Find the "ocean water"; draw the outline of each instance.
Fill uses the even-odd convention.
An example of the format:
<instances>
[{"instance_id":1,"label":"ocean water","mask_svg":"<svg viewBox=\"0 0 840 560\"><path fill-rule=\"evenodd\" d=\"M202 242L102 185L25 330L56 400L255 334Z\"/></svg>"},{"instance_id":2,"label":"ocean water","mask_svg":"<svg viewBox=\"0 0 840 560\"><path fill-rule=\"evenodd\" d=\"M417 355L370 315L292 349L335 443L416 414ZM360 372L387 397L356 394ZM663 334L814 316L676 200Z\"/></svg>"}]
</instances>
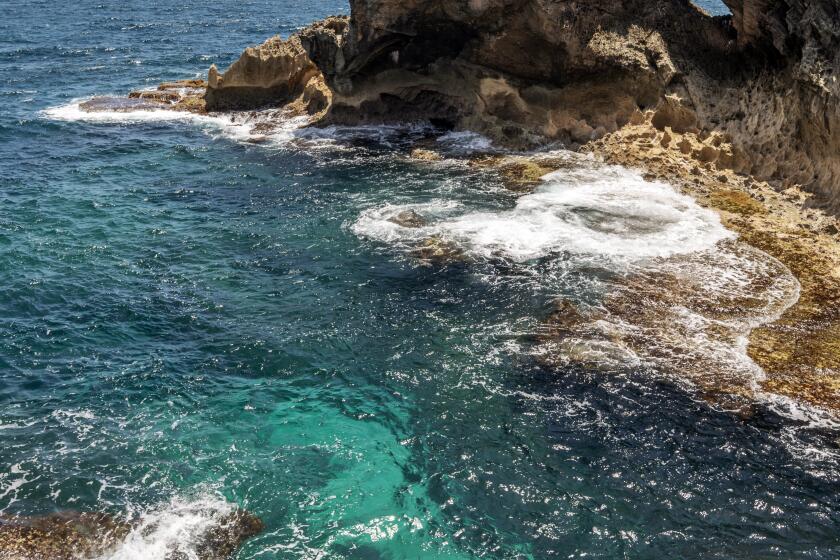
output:
<instances>
[{"instance_id":1,"label":"ocean water","mask_svg":"<svg viewBox=\"0 0 840 560\"><path fill-rule=\"evenodd\" d=\"M417 130L374 128L298 131L293 121L266 139L251 133L247 115L203 118L162 113L84 115L77 110L79 100L201 75L213 61L225 67L247 46L348 8L343 2L237 1L191 2L5 2L0 3L0 270L0 515L39 515L62 510L105 511L141 524L108 559L163 559L168 552L194 553L195 539L218 515L240 506L262 517L267 530L244 545L237 559L603 558L656 559L837 558L840 554L840 429L831 419L796 403L763 395L751 414L736 414L698 388L699 371L722 371L728 382L751 388L762 375L743 353L744 332L776 315L796 298L798 285L778 262L740 246L712 215L664 184L647 182L636 173L564 153L569 163L532 194L517 198L491 171L468 166L457 156L490 146L474 134L448 134L438 147L452 158L432 166L403 156ZM553 348L538 335L557 297L598 310L608 290L659 273L688 279L710 301L748 291L758 303L714 321L684 302L670 306L657 324L622 315L600 319ZM422 262L415 254L430 239L458 256L452 263ZM427 221L417 230L389 220L410 209ZM645 343L628 347L614 341L640 334Z\"/></svg>"},{"instance_id":2,"label":"ocean water","mask_svg":"<svg viewBox=\"0 0 840 560\"><path fill-rule=\"evenodd\" d=\"M731 13L727 6L720 0L696 0L694 3L703 9L708 13L712 15L726 15Z\"/></svg>"}]
</instances>

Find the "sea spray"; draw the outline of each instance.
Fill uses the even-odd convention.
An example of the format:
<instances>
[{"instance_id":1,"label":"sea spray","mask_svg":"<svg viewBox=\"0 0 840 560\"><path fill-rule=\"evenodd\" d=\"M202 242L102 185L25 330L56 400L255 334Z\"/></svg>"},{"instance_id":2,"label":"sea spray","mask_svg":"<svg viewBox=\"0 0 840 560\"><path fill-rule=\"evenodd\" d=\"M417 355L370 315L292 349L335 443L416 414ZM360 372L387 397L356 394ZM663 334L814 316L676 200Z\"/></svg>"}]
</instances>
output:
<instances>
[{"instance_id":1,"label":"sea spray","mask_svg":"<svg viewBox=\"0 0 840 560\"><path fill-rule=\"evenodd\" d=\"M623 261L690 253L713 247L718 241L733 238L734 234L723 227L714 213L700 207L689 197L679 194L666 184L645 181L639 173L624 168L589 164L576 169L557 171L548 175L534 192L518 198L512 209L498 212L472 211L466 208L456 215L446 201L423 205L389 205L365 211L351 229L360 236L381 241L402 243L404 247L423 236L435 235L457 244L471 255L484 258L501 257L523 262L555 254L565 253ZM398 227L391 218L408 209L429 215L429 226L419 229Z\"/></svg>"},{"instance_id":2,"label":"sea spray","mask_svg":"<svg viewBox=\"0 0 840 560\"><path fill-rule=\"evenodd\" d=\"M235 511L235 506L219 496L210 492L191 497L173 497L168 503L140 512L133 528L115 549L96 560L165 560L176 557L188 560L197 560L207 556L208 539L214 531L225 530L225 525L231 523L231 516Z\"/></svg>"},{"instance_id":3,"label":"sea spray","mask_svg":"<svg viewBox=\"0 0 840 560\"><path fill-rule=\"evenodd\" d=\"M686 380L703 389L754 393L764 372L747 356L747 338L752 329L775 319L798 298L799 285L788 269L775 259L736 240L736 235L722 226L717 215L664 183L645 180L638 172L615 166L603 165L583 157L565 155L572 164L545 176L534 192L517 198L510 209L474 211L465 205L442 199L421 204L383 205L365 210L351 228L358 236L388 244L412 256L431 239L451 261L459 255L472 260L511 262L520 270L535 270L534 263L547 259L559 262L564 273L558 276L556 268L541 266L542 273L528 275L533 280L553 285L560 293L574 293L578 301L569 313L581 314L574 329L563 328L560 336L543 335L531 352L546 364L563 368L578 362L594 368L619 370L634 364ZM589 289L602 295L587 305L565 278L569 271L598 270ZM406 211L417 217L410 228L398 219ZM567 326L571 318L554 316Z\"/></svg>"}]
</instances>

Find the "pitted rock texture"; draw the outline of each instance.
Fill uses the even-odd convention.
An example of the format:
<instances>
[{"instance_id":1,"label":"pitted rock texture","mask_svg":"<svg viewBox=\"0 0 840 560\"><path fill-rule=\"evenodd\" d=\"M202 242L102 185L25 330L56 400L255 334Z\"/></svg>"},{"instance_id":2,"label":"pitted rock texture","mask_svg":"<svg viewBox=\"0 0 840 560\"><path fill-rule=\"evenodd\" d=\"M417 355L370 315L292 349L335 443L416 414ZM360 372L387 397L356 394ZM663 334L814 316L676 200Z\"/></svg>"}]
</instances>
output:
<instances>
[{"instance_id":1,"label":"pitted rock texture","mask_svg":"<svg viewBox=\"0 0 840 560\"><path fill-rule=\"evenodd\" d=\"M286 41L274 36L258 47L250 47L221 75L214 65L210 69L205 97L207 110L213 111L232 110L242 110L285 105L295 102L314 114L328 107L330 94L323 84L321 73L311 60L303 48L298 37L294 36Z\"/></svg>"},{"instance_id":2,"label":"pitted rock texture","mask_svg":"<svg viewBox=\"0 0 840 560\"><path fill-rule=\"evenodd\" d=\"M530 147L553 139L577 146L626 125L638 110L655 106L681 74L674 58L696 57L692 63L705 68L704 60L728 60L724 55L733 45L731 29L702 14L688 2L653 3L640 1L556 2L541 0L465 0L450 2L393 2L385 0L352 1L352 15L347 32L331 36L302 34L302 42L336 94L327 120L346 123L390 121L399 116L403 119L425 119L449 127L476 130L507 146ZM720 72L714 63L708 71Z\"/></svg>"},{"instance_id":3,"label":"pitted rock texture","mask_svg":"<svg viewBox=\"0 0 840 560\"><path fill-rule=\"evenodd\" d=\"M297 112L317 114L319 124L348 124L424 120L444 127L478 131L507 147L526 148L556 140L575 148L638 121L641 111L664 108L658 127L724 133L741 156L733 160L733 169L769 180L781 188L797 183L819 195L813 202L840 213L840 85L836 81L840 59L840 5L834 0L726 0L734 16L711 18L685 0L593 0L586 2L567 0L351 0L351 18L331 18L313 25L284 42L276 38L255 49L250 49L222 75L211 68L207 100L209 110L284 105L294 101Z\"/></svg>"},{"instance_id":4,"label":"pitted rock texture","mask_svg":"<svg viewBox=\"0 0 840 560\"><path fill-rule=\"evenodd\" d=\"M103 513L87 513L72 511L67 511L36 517L20 517L0 516L0 560L81 560L108 557L135 528L132 523L122 521ZM265 527L259 518L244 510L237 510L222 517L202 534L197 535L198 541L189 555L177 550L167 551L165 560L179 560L188 556L197 560L226 560L233 558L240 545L247 539L260 533Z\"/></svg>"}]
</instances>

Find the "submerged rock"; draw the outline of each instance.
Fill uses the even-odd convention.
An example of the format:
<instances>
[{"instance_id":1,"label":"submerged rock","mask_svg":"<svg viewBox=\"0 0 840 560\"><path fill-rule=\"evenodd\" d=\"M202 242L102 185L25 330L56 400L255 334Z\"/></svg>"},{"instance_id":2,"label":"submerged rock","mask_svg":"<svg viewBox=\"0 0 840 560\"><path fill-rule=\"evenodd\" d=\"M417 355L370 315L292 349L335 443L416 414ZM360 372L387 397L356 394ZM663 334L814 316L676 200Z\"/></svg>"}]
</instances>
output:
<instances>
[{"instance_id":1,"label":"submerged rock","mask_svg":"<svg viewBox=\"0 0 840 560\"><path fill-rule=\"evenodd\" d=\"M428 221L422 216L413 210L405 210L388 219L388 221L406 228L420 228L428 225Z\"/></svg>"},{"instance_id":2,"label":"submerged rock","mask_svg":"<svg viewBox=\"0 0 840 560\"><path fill-rule=\"evenodd\" d=\"M424 241L410 252L412 256L424 262L432 264L446 264L465 260L466 256L462 249L452 242L444 239L439 236L432 236Z\"/></svg>"},{"instance_id":3,"label":"submerged rock","mask_svg":"<svg viewBox=\"0 0 840 560\"><path fill-rule=\"evenodd\" d=\"M132 523L124 522L104 513L86 513L69 511L36 517L0 517L0 558L11 560L79 560L99 558L115 550L135 529ZM260 533L264 526L259 518L243 510L237 510L225 516L201 535L194 549L194 557L198 560L229 560L245 540ZM181 552L174 550L166 555L167 560L180 560L185 557Z\"/></svg>"},{"instance_id":4,"label":"submerged rock","mask_svg":"<svg viewBox=\"0 0 840 560\"><path fill-rule=\"evenodd\" d=\"M443 156L439 153L435 151L423 148L414 148L410 154L410 158L413 159L423 161L439 161L443 160Z\"/></svg>"}]
</instances>

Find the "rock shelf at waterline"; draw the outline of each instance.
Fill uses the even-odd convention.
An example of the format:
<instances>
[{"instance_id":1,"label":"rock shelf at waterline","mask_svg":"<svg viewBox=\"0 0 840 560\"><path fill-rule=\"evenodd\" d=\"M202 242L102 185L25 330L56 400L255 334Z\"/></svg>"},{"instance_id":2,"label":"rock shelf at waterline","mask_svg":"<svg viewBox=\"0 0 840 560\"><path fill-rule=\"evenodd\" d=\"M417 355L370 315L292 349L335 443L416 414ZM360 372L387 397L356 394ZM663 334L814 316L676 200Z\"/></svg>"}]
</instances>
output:
<instances>
[{"instance_id":1,"label":"rock shelf at waterline","mask_svg":"<svg viewBox=\"0 0 840 560\"><path fill-rule=\"evenodd\" d=\"M627 274L640 261L696 253L705 256L709 269L737 278L756 265L741 248L719 250L720 242L733 239L738 233L754 238L753 230L726 217L744 213L773 216L763 209L782 197L764 197L763 203L755 200L761 183L753 179L744 181L727 169L722 153L731 153L731 148L716 135L702 139L691 133L660 132L648 122L628 127L627 133L612 135L585 148L593 153L640 169L606 165L593 158L566 151L506 155L489 140L473 132L445 133L430 125L334 126L310 129L308 118L276 110L205 114L147 107L124 111L88 111L80 109L85 100L45 111L46 118L101 123L170 121L190 123L241 142L322 150L341 150L355 146L375 146L407 156L427 166L467 164L480 172L499 173L519 196L511 209L495 212L473 211L445 198L418 204L390 204L366 210L351 227L355 234L393 246L422 263L440 263L481 259L509 259L515 262L562 254ZM797 382L790 370L778 371L769 381L764 374L770 353L747 341L761 335L791 305L796 313L799 282L787 271L794 257L771 247L769 259L782 259L776 280L766 279L761 294L745 295L768 312L729 319L725 328L720 321L695 316L707 328L665 343L672 336L653 331L641 354L652 356L650 349L664 342L675 363L694 354L697 365L705 361L697 356L718 356L717 367L683 375L707 392L755 399L765 388L776 387L784 396L801 397L813 404L838 409L838 393L834 385L833 318L822 321L825 332L816 338L824 341L814 356L828 364L828 375L816 374L805 355L795 367L803 377ZM577 354L610 362L611 351L634 361L642 358L624 342L604 346L602 333L590 343L601 347L601 352L585 350L588 343L573 342ZM776 229L787 229L800 213L784 207L785 220L761 222L764 236ZM831 248L831 217L815 218L813 212L800 220L822 219L826 242ZM645 320L661 324L676 318L635 310ZM565 352L570 345L542 344L537 353ZM699 289L676 280L672 269L668 274L674 291ZM542 363L568 363L568 356L541 356ZM397 218L410 211L417 221L408 227ZM709 336L708 329L729 330L725 343L717 336ZM438 156L416 158L417 145L424 150ZM734 295L719 292L720 301L731 301ZM742 279L742 285L757 287L756 280ZM604 318L597 313L591 321L603 326ZM723 211L726 229L713 210ZM627 286L612 285L620 293L627 293ZM662 168L662 154L673 159ZM673 179L683 193L666 184ZM699 353L691 349L698 345L709 347ZM772 345L790 344L776 339ZM674 297L663 293L662 302ZM656 175L643 175L651 168Z\"/></svg>"}]
</instances>

